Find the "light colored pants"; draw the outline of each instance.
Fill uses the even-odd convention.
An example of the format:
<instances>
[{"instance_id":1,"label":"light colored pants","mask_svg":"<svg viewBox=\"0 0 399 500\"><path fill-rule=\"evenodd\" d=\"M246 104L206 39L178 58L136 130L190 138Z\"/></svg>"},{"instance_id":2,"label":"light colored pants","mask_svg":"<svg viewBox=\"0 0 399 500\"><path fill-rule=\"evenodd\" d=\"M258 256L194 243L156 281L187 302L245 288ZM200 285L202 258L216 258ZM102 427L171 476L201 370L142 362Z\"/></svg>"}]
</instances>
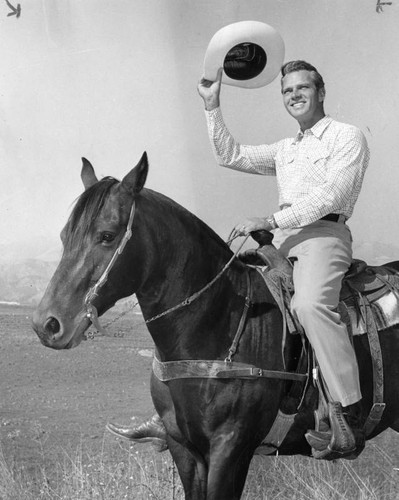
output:
<instances>
[{"instance_id":1,"label":"light colored pants","mask_svg":"<svg viewBox=\"0 0 399 500\"><path fill-rule=\"evenodd\" d=\"M295 293L292 300L292 310L304 328L307 336L315 352L322 374L333 400L338 401L344 406L350 405L361 399L357 360L345 326L336 310L343 277L350 265L352 258L352 237L348 226L342 223L320 220L306 227L291 229L278 229L273 240L274 245L287 257L294 259L293 279L295 288Z\"/></svg>"}]
</instances>

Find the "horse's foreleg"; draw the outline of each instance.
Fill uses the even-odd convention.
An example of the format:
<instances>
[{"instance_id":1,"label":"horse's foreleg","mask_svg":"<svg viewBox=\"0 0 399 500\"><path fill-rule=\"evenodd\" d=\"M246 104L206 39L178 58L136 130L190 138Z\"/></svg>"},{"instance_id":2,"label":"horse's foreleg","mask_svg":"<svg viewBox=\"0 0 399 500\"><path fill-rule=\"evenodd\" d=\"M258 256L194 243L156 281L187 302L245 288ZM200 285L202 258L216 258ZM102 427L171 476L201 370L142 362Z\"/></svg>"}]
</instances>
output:
<instances>
[{"instance_id":1,"label":"horse's foreleg","mask_svg":"<svg viewBox=\"0 0 399 500\"><path fill-rule=\"evenodd\" d=\"M209 466L207 500L239 500L242 494L254 450L248 448L242 449L240 454L237 453L237 446L229 447L223 443L212 449Z\"/></svg>"},{"instance_id":2,"label":"horse's foreleg","mask_svg":"<svg viewBox=\"0 0 399 500\"><path fill-rule=\"evenodd\" d=\"M185 496L185 500L207 500L207 465L200 455L195 452L190 451L172 438L168 436L168 445L174 461L175 461L184 490Z\"/></svg>"},{"instance_id":3,"label":"horse's foreleg","mask_svg":"<svg viewBox=\"0 0 399 500\"><path fill-rule=\"evenodd\" d=\"M222 445L212 450L209 465L199 453L194 450L190 450L187 445L183 446L179 443L168 436L168 445L173 458L175 462L183 485L185 496L185 500L240 500L243 491L249 467L253 455L253 451L245 450L238 457L236 453Z\"/></svg>"},{"instance_id":4,"label":"horse's foreleg","mask_svg":"<svg viewBox=\"0 0 399 500\"><path fill-rule=\"evenodd\" d=\"M167 442L169 450L177 467L184 490L186 500L207 500L207 465L201 455L187 442L177 426L175 410L167 384L162 383L152 375L151 380L151 391L153 400L157 411L161 416L167 430Z\"/></svg>"}]
</instances>

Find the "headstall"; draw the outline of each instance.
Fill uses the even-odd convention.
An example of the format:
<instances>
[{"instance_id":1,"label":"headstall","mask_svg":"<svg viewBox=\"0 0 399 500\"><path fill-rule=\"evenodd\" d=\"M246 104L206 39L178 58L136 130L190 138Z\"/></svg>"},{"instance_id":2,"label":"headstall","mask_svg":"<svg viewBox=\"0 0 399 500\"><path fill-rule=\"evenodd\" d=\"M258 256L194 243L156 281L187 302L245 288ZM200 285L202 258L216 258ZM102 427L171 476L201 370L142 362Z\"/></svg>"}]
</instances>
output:
<instances>
[{"instance_id":1,"label":"headstall","mask_svg":"<svg viewBox=\"0 0 399 500\"><path fill-rule=\"evenodd\" d=\"M106 283L109 274L117 259L124 249L132 234L132 228L136 206L135 201L133 201L127 226L126 231L119 245L115 251L111 259L106 268L96 283L88 291L85 298L84 303L86 310L86 317L90 319L93 325L100 333L105 334L106 333L101 326L98 319L98 313L96 307L91 303L98 294L99 289Z\"/></svg>"}]
</instances>

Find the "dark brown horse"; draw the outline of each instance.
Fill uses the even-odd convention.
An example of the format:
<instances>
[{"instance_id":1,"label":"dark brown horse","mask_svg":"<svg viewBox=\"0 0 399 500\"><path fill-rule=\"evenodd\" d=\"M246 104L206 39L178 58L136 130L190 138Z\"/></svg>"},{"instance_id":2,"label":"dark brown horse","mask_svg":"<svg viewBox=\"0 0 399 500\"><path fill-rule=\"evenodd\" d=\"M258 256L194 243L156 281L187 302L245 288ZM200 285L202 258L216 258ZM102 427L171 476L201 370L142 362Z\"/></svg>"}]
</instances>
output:
<instances>
[{"instance_id":1,"label":"dark brown horse","mask_svg":"<svg viewBox=\"0 0 399 500\"><path fill-rule=\"evenodd\" d=\"M250 301L241 338L233 360L269 370L283 371L286 367L281 351L283 330L282 315L259 273L235 258L227 245L206 225L172 200L144 187L148 169L147 158L145 153L138 164L121 182L109 177L98 181L89 162L84 160L82 177L86 190L78 200L62 233L64 252L60 263L34 315L34 328L43 344L56 350L78 346L92 321L113 306L117 300L136 293L160 362L182 360L225 360L241 323L248 294ZM187 500L233 500L241 497L249 466L255 451L272 426L286 391L286 381L273 378L177 378L163 383L153 375L151 389L154 404L166 427L169 450L178 468ZM388 408L370 438L390 427L399 431L399 328L392 328L380 334L386 381L384 398ZM313 427L313 412L300 413L278 453L310 455L311 450L304 437L306 430ZM368 344L364 335L354 339L360 365L365 408L369 409L372 403L372 373ZM299 336L288 335L285 346L285 355L288 360L298 348Z\"/></svg>"}]
</instances>

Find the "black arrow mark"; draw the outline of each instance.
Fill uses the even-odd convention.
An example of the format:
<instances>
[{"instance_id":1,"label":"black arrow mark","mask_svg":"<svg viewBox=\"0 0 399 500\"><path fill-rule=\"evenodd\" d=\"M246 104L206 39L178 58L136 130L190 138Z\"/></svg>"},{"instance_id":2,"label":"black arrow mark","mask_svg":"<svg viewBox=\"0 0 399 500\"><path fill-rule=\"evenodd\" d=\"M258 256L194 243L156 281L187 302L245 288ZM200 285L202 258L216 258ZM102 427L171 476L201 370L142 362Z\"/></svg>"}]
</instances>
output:
<instances>
[{"instance_id":1,"label":"black arrow mark","mask_svg":"<svg viewBox=\"0 0 399 500\"><path fill-rule=\"evenodd\" d=\"M21 5L17 3L17 7L15 7L7 0L5 0L8 6L11 10L13 12L8 13L7 16L7 17L14 16L15 14L16 18L19 18L21 14Z\"/></svg>"},{"instance_id":2,"label":"black arrow mark","mask_svg":"<svg viewBox=\"0 0 399 500\"><path fill-rule=\"evenodd\" d=\"M392 5L392 2L384 2L380 0L377 0L376 11L378 13L382 13L383 11L383 6L390 5Z\"/></svg>"}]
</instances>

